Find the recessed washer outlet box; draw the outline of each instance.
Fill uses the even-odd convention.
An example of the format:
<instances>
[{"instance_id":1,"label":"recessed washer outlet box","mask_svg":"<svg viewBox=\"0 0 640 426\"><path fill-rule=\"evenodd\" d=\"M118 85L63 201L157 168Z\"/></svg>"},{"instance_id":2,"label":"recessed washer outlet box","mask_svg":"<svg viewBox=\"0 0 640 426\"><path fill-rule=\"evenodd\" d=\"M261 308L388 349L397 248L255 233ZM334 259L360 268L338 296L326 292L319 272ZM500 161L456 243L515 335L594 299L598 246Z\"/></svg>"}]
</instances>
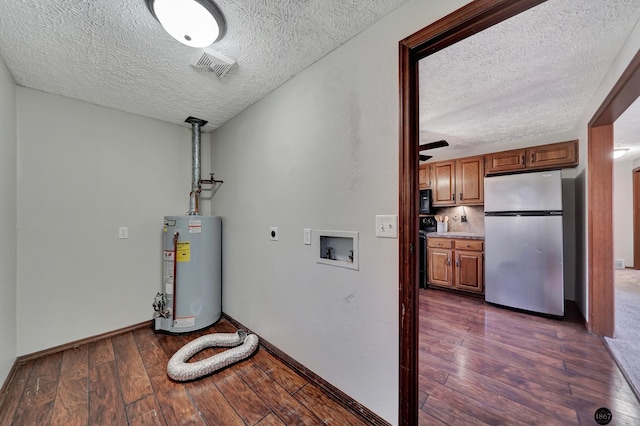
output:
<instances>
[{"instance_id":1,"label":"recessed washer outlet box","mask_svg":"<svg viewBox=\"0 0 640 426\"><path fill-rule=\"evenodd\" d=\"M359 233L352 231L341 231L317 230L318 252L317 263L357 270L359 269L359 264L358 260L359 254L358 244L359 238Z\"/></svg>"}]
</instances>

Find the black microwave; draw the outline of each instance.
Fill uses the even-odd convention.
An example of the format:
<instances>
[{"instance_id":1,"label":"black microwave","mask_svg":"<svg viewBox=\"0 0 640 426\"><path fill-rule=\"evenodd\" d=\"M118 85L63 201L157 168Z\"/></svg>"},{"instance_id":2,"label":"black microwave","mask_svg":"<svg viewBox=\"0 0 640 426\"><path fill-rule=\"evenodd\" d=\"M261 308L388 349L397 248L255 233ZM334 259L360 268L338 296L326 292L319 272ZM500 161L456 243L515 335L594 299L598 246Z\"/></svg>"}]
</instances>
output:
<instances>
[{"instance_id":1,"label":"black microwave","mask_svg":"<svg viewBox=\"0 0 640 426\"><path fill-rule=\"evenodd\" d=\"M431 189L424 189L419 191L419 214L432 214L432 193Z\"/></svg>"}]
</instances>

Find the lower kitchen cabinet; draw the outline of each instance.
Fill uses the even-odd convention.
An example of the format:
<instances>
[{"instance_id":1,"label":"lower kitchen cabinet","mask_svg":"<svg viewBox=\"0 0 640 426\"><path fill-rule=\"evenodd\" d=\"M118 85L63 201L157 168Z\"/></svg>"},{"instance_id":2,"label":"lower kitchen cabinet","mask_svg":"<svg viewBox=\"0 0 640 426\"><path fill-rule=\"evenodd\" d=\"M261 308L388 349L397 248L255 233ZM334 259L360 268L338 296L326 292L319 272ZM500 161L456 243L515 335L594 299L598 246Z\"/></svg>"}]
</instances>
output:
<instances>
[{"instance_id":1,"label":"lower kitchen cabinet","mask_svg":"<svg viewBox=\"0 0 640 426\"><path fill-rule=\"evenodd\" d=\"M470 251L456 250L455 255L455 265L456 263L455 277L456 289L481 293L483 290L484 273L483 256L483 252L474 252Z\"/></svg>"},{"instance_id":2,"label":"lower kitchen cabinet","mask_svg":"<svg viewBox=\"0 0 640 426\"><path fill-rule=\"evenodd\" d=\"M427 241L428 269L428 284L476 293L484 293L484 270L483 241L479 240L436 238L429 237Z\"/></svg>"}]
</instances>

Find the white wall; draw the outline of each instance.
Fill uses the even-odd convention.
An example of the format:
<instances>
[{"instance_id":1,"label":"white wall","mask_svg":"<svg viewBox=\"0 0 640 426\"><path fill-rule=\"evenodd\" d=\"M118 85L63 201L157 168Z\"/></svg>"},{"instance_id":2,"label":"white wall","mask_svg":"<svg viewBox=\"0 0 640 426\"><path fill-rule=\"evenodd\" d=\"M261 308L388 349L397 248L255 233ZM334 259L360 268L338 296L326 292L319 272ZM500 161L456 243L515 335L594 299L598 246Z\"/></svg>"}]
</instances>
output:
<instances>
[{"instance_id":1,"label":"white wall","mask_svg":"<svg viewBox=\"0 0 640 426\"><path fill-rule=\"evenodd\" d=\"M214 199L213 212L223 216L223 310L258 333L304 365L392 423L397 423L398 407L399 342L398 329L398 240L375 238L375 215L398 213L399 112L398 95L398 41L463 5L464 1L434 2L415 0L403 6L295 77L277 90L226 124L212 135L212 163L217 176L226 181ZM360 232L359 271L317 264L317 229L356 231ZM269 226L279 226L280 239L276 243L268 240ZM312 246L303 245L303 230L306 226L313 230Z\"/></svg>"},{"instance_id":2,"label":"white wall","mask_svg":"<svg viewBox=\"0 0 640 426\"><path fill-rule=\"evenodd\" d=\"M581 179L579 185L584 191L580 194L576 193L578 213L583 215L577 219L582 224L583 233L578 235L582 240L578 242L583 251L578 257L579 266L582 270L579 274L583 279L577 283L576 295L581 295L580 300L576 299L584 317L588 319L588 290L587 286L588 272L588 217L589 213L588 198L588 171L587 167L588 157L588 124L621 75L640 48L640 24L638 22L625 42L598 89L585 108L578 128L580 143L580 164L575 174Z\"/></svg>"},{"instance_id":3,"label":"white wall","mask_svg":"<svg viewBox=\"0 0 640 426\"><path fill-rule=\"evenodd\" d=\"M18 88L18 228L17 353L22 355L152 319L152 299L161 286L161 234L164 215L179 215L187 212L191 178L191 129L24 88ZM119 226L129 226L129 239L118 239ZM209 150L201 167L208 173ZM208 145L211 137L203 134L203 144Z\"/></svg>"},{"instance_id":4,"label":"white wall","mask_svg":"<svg viewBox=\"0 0 640 426\"><path fill-rule=\"evenodd\" d=\"M633 186L632 181L633 165L633 161L616 161L614 164L614 180L613 207L614 229L614 259L623 259L626 267L634 267L633 256Z\"/></svg>"},{"instance_id":5,"label":"white wall","mask_svg":"<svg viewBox=\"0 0 640 426\"><path fill-rule=\"evenodd\" d=\"M16 86L10 73L6 67L4 61L0 57L0 206L0 265L0 387L7 377L16 357L16 290L17 272L16 268L17 254L17 240L16 227L17 223L16 152L17 129L16 108Z\"/></svg>"}]
</instances>

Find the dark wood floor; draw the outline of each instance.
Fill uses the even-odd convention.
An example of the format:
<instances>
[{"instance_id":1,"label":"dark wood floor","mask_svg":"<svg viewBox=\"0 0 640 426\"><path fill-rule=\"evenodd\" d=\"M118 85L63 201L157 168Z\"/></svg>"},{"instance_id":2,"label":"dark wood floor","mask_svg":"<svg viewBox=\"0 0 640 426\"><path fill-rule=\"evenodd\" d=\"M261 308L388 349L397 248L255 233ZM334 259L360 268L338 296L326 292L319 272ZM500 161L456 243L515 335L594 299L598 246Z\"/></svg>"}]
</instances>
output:
<instances>
[{"instance_id":1,"label":"dark wood floor","mask_svg":"<svg viewBox=\"0 0 640 426\"><path fill-rule=\"evenodd\" d=\"M613 413L612 425L640 425L640 405L600 339L587 334L580 319L572 316L562 321L517 312L485 304L481 299L430 289L420 291L420 423L426 425L475 425L479 424L530 425L596 425L594 414L599 407L608 407ZM365 424L261 348L254 357L203 379L187 383L174 383L166 377L166 366L169 358L178 348L199 335L214 332L232 332L236 329L225 319L210 329L187 336L169 336L142 329L42 358L20 366L0 407L0 425L172 425L187 424L210 425L361 425ZM223 349L209 349L199 354L198 359Z\"/></svg>"},{"instance_id":2,"label":"dark wood floor","mask_svg":"<svg viewBox=\"0 0 640 426\"><path fill-rule=\"evenodd\" d=\"M438 290L420 290L420 350L419 354L420 424L475 425L479 424L532 425L597 425L594 419L595 411L601 407L609 408L613 415L611 425L640 425L640 405L625 379L600 339L587 333L579 316L570 314L563 321L518 312L489 305L477 298L461 296Z\"/></svg>"},{"instance_id":3,"label":"dark wood floor","mask_svg":"<svg viewBox=\"0 0 640 426\"><path fill-rule=\"evenodd\" d=\"M232 332L236 329L224 318L212 328L186 336L167 336L144 328L35 360L20 366L0 407L0 425L66 425L226 425L365 425L363 422L267 352L261 349L251 358L200 380L184 383L176 383L167 378L166 369L168 360L176 350L199 335L217 332ZM207 349L196 357L200 359L223 349Z\"/></svg>"}]
</instances>

